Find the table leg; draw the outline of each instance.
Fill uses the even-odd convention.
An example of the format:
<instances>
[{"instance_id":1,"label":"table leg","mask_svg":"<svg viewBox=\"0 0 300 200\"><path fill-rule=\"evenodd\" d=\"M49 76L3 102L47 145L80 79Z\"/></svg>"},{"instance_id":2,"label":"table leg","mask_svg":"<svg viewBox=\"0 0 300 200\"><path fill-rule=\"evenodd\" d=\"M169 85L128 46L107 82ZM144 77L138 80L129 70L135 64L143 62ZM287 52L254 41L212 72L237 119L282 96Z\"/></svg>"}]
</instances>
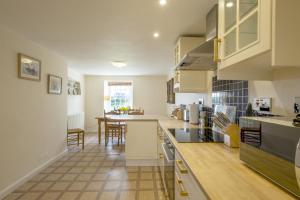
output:
<instances>
[{"instance_id":1,"label":"table leg","mask_svg":"<svg viewBox=\"0 0 300 200\"><path fill-rule=\"evenodd\" d=\"M82 135L82 149L84 149L85 137L85 132L83 130Z\"/></svg>"},{"instance_id":2,"label":"table leg","mask_svg":"<svg viewBox=\"0 0 300 200\"><path fill-rule=\"evenodd\" d=\"M100 145L101 143L101 121L99 118L98 123L98 141Z\"/></svg>"}]
</instances>

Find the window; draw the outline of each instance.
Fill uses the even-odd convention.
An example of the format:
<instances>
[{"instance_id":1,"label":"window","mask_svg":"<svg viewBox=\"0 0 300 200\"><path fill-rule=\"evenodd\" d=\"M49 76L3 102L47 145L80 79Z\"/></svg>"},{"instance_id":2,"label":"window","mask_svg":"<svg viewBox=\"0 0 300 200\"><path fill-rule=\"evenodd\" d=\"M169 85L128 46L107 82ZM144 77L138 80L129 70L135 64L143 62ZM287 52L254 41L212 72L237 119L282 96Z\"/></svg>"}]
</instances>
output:
<instances>
[{"instance_id":1,"label":"window","mask_svg":"<svg viewBox=\"0 0 300 200\"><path fill-rule=\"evenodd\" d=\"M133 86L131 81L105 81L104 84L104 107L105 111L109 111L120 108L121 107L133 107Z\"/></svg>"}]
</instances>

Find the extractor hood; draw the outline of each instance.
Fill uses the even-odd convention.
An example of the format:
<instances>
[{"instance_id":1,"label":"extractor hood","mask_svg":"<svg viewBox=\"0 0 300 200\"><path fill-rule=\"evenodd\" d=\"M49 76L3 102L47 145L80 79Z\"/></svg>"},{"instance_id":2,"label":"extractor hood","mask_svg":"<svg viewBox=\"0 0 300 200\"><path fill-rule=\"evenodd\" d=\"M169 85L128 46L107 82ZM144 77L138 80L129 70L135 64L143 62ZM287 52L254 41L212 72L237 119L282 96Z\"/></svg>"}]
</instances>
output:
<instances>
[{"instance_id":1,"label":"extractor hood","mask_svg":"<svg viewBox=\"0 0 300 200\"><path fill-rule=\"evenodd\" d=\"M183 57L176 67L177 69L182 70L216 70L217 68L217 62L214 61L214 41L217 37L218 33L218 5L216 4L209 12L206 17L206 42L205 42L198 47L192 50Z\"/></svg>"}]
</instances>

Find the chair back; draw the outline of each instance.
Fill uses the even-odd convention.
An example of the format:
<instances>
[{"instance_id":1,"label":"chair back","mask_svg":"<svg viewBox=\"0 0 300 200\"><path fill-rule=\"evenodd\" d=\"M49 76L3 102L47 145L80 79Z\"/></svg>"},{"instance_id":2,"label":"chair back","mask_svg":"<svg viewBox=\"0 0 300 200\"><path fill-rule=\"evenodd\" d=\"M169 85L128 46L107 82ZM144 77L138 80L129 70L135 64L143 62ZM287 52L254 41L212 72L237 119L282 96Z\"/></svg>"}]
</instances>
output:
<instances>
[{"instance_id":1,"label":"chair back","mask_svg":"<svg viewBox=\"0 0 300 200\"><path fill-rule=\"evenodd\" d=\"M144 115L144 110L130 110L129 112L128 110L128 115Z\"/></svg>"},{"instance_id":2,"label":"chair back","mask_svg":"<svg viewBox=\"0 0 300 200\"><path fill-rule=\"evenodd\" d=\"M104 110L104 116L107 115L120 115L120 112L116 110L114 110L107 112Z\"/></svg>"}]
</instances>

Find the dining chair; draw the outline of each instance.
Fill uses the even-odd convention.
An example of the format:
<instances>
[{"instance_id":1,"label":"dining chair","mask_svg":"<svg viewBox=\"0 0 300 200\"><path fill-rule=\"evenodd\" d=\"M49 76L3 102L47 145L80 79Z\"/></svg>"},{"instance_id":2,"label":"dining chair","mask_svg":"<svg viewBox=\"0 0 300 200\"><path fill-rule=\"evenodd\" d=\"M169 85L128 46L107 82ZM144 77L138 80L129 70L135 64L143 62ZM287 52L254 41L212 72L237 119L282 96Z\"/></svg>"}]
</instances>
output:
<instances>
[{"instance_id":1,"label":"dining chair","mask_svg":"<svg viewBox=\"0 0 300 200\"><path fill-rule=\"evenodd\" d=\"M84 130L77 128L75 129L68 129L67 132L67 146L75 145L79 146L80 144L82 145L82 149L84 149L84 144L85 134Z\"/></svg>"},{"instance_id":2,"label":"dining chair","mask_svg":"<svg viewBox=\"0 0 300 200\"><path fill-rule=\"evenodd\" d=\"M144 115L144 110L129 110L128 113L128 115Z\"/></svg>"},{"instance_id":3,"label":"dining chair","mask_svg":"<svg viewBox=\"0 0 300 200\"><path fill-rule=\"evenodd\" d=\"M118 121L110 119L111 118L105 117L104 116L105 128L105 145L106 147L109 141L109 137L111 137L113 144L114 138L115 137L119 138L118 139L118 147L120 143L120 138L122 143L122 125L120 125Z\"/></svg>"}]
</instances>

